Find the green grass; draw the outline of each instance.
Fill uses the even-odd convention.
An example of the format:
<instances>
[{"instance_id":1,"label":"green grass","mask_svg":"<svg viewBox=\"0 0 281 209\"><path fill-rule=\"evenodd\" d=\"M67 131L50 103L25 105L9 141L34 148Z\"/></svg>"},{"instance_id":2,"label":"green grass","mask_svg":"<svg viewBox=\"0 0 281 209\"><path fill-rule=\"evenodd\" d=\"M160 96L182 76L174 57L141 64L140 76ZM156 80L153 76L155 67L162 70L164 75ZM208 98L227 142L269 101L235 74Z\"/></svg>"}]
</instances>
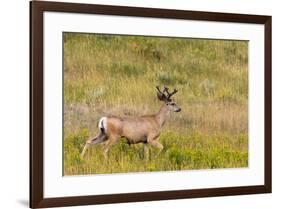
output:
<instances>
[{"instance_id":1,"label":"green grass","mask_svg":"<svg viewBox=\"0 0 281 209\"><path fill-rule=\"evenodd\" d=\"M232 41L160 38L129 36L116 36L64 33L64 174L69 175L103 173L114 173L177 170L248 167L248 41ZM165 84L172 88L176 86L179 91L174 97L177 103L183 110L179 113L172 113L171 117L163 129L159 141L164 145L164 149L158 157L156 148L150 148L150 159L146 161L143 155L143 148L141 144L128 146L123 140L110 149L108 162L104 160L102 153L102 145L94 146L87 151L84 160L79 157L85 142L89 137L97 134L97 123L100 117L109 114L124 116L125 115L140 115L156 113L162 104L157 100L155 86Z\"/></svg>"}]
</instances>

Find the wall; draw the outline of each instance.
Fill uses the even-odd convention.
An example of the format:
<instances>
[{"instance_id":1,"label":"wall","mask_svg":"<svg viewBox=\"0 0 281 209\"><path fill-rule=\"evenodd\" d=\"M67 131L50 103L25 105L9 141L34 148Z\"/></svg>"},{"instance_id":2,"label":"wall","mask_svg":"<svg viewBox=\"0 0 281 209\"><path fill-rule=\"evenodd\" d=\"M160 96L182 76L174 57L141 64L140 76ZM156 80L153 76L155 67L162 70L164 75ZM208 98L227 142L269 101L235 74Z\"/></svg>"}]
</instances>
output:
<instances>
[{"instance_id":1,"label":"wall","mask_svg":"<svg viewBox=\"0 0 281 209\"><path fill-rule=\"evenodd\" d=\"M4 208L24 208L28 207L28 188L29 182L28 163L29 125L28 127L29 107L28 101L29 69L29 16L28 1L24 0L15 0L1 2L1 17L0 50L1 56L0 79L1 103L0 101L1 142L5 142L0 147L1 176L0 180L1 196L0 206ZM281 135L278 131L280 124L280 112L281 99L279 91L281 88L281 82L278 82L281 75L280 69L281 65L278 50L281 45L280 37L281 33L278 27L281 21L280 6L278 6L278 1L258 0L218 0L214 1L210 0L187 0L183 1L177 0L170 1L162 0L157 0L151 1L145 0L141 1L135 0L84 0L84 2L135 6L169 8L195 10L204 10L222 12L231 12L273 15L273 194L259 195L253 195L230 197L222 197L195 199L163 201L109 205L78 207L75 208L93 208L103 209L124 208L159 208L163 209L174 208L217 208L254 208L258 209L265 208L276 208L280 207L281 183L280 177L281 171L279 159L281 158L281 153L279 150L281 143L280 139Z\"/></svg>"}]
</instances>

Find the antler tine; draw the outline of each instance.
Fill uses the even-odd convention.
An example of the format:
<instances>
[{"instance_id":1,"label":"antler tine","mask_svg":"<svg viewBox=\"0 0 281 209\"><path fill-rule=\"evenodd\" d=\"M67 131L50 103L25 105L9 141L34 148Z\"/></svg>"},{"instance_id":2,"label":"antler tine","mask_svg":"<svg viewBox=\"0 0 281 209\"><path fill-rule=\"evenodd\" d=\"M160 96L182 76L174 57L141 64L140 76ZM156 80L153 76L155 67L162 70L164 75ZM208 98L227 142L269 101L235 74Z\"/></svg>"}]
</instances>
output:
<instances>
[{"instance_id":1,"label":"antler tine","mask_svg":"<svg viewBox=\"0 0 281 209\"><path fill-rule=\"evenodd\" d=\"M172 93L169 93L167 90L168 95L168 99L170 99L174 94L178 92L177 88L176 90L175 88Z\"/></svg>"},{"instance_id":2,"label":"antler tine","mask_svg":"<svg viewBox=\"0 0 281 209\"><path fill-rule=\"evenodd\" d=\"M164 85L163 93L166 92L168 97L169 93L169 91L168 93L169 88L165 86Z\"/></svg>"},{"instance_id":3,"label":"antler tine","mask_svg":"<svg viewBox=\"0 0 281 209\"><path fill-rule=\"evenodd\" d=\"M157 95L159 99L160 100L165 101L169 101L170 99L178 90L174 89L172 93L169 92L169 88L165 86L164 87L163 91L160 90L159 86L156 86L156 88L158 91ZM165 93L166 91L166 95Z\"/></svg>"},{"instance_id":4,"label":"antler tine","mask_svg":"<svg viewBox=\"0 0 281 209\"><path fill-rule=\"evenodd\" d=\"M166 101L167 100L167 96L164 94L165 93L160 90L159 86L156 86L157 92L158 90L157 95L158 99L162 101Z\"/></svg>"},{"instance_id":5,"label":"antler tine","mask_svg":"<svg viewBox=\"0 0 281 209\"><path fill-rule=\"evenodd\" d=\"M159 87L160 86L156 86L156 90L157 89L159 93L163 94L163 91L162 93Z\"/></svg>"}]
</instances>

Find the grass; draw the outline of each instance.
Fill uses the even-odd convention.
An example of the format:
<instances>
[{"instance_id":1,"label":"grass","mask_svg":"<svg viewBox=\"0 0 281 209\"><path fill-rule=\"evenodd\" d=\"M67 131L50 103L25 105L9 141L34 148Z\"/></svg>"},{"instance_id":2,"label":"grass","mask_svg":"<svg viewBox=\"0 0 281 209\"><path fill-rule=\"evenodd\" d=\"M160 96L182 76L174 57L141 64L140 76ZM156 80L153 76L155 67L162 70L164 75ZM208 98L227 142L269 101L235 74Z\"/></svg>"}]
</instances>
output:
<instances>
[{"instance_id":1,"label":"grass","mask_svg":"<svg viewBox=\"0 0 281 209\"><path fill-rule=\"evenodd\" d=\"M223 168L248 167L248 41L234 41L160 38L154 37L118 36L64 33L64 175L79 175L83 174L158 171ZM164 149L159 156L156 156L157 150L150 147L150 161L144 160L142 144L128 146L123 140L118 144L113 146L109 153L109 160L105 162L102 153L102 145L95 146L88 150L83 160L79 157L85 142L89 137L97 134L97 123L100 117L108 114L121 115L140 115L156 113L162 104L157 100L155 86L164 84L172 87L176 87L180 90L174 97L177 103L183 110L179 113L172 113L160 136L160 142L164 145Z\"/></svg>"}]
</instances>

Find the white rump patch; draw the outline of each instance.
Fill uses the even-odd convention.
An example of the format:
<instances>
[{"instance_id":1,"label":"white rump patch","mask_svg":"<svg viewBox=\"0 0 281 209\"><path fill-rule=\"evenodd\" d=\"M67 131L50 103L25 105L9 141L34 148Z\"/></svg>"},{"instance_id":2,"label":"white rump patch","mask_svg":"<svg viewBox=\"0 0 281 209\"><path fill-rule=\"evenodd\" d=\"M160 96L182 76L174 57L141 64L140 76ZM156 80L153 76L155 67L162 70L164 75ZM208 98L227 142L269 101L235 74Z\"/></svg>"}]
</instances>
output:
<instances>
[{"instance_id":1,"label":"white rump patch","mask_svg":"<svg viewBox=\"0 0 281 209\"><path fill-rule=\"evenodd\" d=\"M99 120L98 127L101 131L103 129L106 133L107 127L107 117L103 117Z\"/></svg>"}]
</instances>

